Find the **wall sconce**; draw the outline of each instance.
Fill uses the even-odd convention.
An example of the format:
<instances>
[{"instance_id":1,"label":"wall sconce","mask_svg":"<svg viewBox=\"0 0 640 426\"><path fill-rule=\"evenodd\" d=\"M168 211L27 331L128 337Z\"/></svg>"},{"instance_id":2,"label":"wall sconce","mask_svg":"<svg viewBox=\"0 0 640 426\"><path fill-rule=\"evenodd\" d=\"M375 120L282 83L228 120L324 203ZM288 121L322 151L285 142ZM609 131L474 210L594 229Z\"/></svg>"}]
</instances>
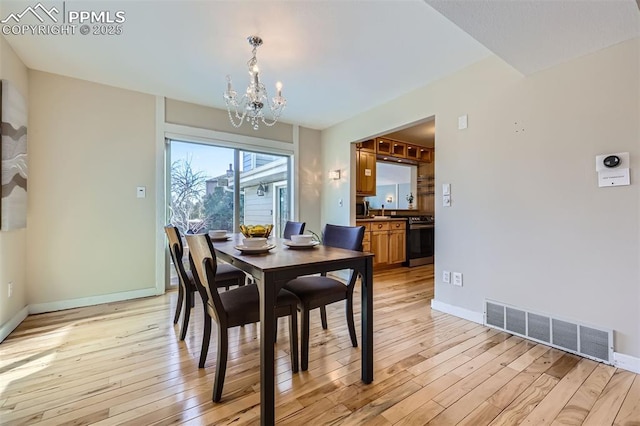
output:
<instances>
[{"instance_id":1,"label":"wall sconce","mask_svg":"<svg viewBox=\"0 0 640 426\"><path fill-rule=\"evenodd\" d=\"M257 196L264 196L268 191L268 186L261 182L258 186L257 191Z\"/></svg>"},{"instance_id":2,"label":"wall sconce","mask_svg":"<svg viewBox=\"0 0 640 426\"><path fill-rule=\"evenodd\" d=\"M387 204L388 203L392 203L393 202L393 198L392 196L388 196L386 199Z\"/></svg>"},{"instance_id":3,"label":"wall sconce","mask_svg":"<svg viewBox=\"0 0 640 426\"><path fill-rule=\"evenodd\" d=\"M340 171L338 168L337 170L333 170L329 171L329 178L333 180L340 180Z\"/></svg>"}]
</instances>

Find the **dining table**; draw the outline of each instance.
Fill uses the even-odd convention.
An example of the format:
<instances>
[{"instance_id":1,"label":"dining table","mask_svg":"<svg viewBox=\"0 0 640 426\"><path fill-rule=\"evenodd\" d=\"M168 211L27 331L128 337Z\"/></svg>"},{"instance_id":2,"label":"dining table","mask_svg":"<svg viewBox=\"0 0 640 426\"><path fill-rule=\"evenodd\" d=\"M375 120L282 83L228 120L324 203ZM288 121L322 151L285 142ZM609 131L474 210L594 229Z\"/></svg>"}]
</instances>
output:
<instances>
[{"instance_id":1,"label":"dining table","mask_svg":"<svg viewBox=\"0 0 640 426\"><path fill-rule=\"evenodd\" d=\"M361 276L361 381L367 384L373 382L373 253L349 250L316 244L308 247L302 247L282 238L269 237L267 243L270 248L262 250L252 250L244 246L242 233L232 234L221 241L213 240L212 244L218 258L242 270L252 276L259 289L260 301L260 424L265 425L275 425L275 359L273 342L275 341L276 321L274 310L277 294L288 281L300 276L344 270L353 270ZM248 250L241 251L237 247Z\"/></svg>"}]
</instances>

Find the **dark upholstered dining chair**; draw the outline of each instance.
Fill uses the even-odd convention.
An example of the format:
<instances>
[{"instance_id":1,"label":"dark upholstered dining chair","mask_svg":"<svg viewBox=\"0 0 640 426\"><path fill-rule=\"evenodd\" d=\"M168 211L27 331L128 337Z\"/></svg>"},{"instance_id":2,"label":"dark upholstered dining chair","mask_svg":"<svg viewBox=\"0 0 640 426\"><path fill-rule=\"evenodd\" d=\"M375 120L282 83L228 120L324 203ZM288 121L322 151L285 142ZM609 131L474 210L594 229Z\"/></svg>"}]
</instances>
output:
<instances>
[{"instance_id":1,"label":"dark upholstered dining chair","mask_svg":"<svg viewBox=\"0 0 640 426\"><path fill-rule=\"evenodd\" d=\"M353 347L357 347L357 342L353 314L353 292L358 273L352 270L347 284L325 276L305 276L294 279L285 284L284 288L295 294L300 300L299 308L301 312L301 349L302 355L301 368L304 372L308 367L309 343L309 313L311 309L320 308L322 328L327 330L326 305L346 299L346 320ZM323 234L323 245L353 250L362 251L362 244L365 228L361 226L352 227L327 224Z\"/></svg>"},{"instance_id":2,"label":"dark upholstered dining chair","mask_svg":"<svg viewBox=\"0 0 640 426\"><path fill-rule=\"evenodd\" d=\"M217 264L215 252L209 236L205 234L186 236L192 258L192 262L196 272L194 276L205 305L205 330L200 361L200 367L204 366L208 344L211 334L211 318L215 318L218 332L217 364L212 399L217 403L221 398L225 376L228 352L228 329L233 327L260 322L260 311L259 292L256 284L250 284L219 293L215 284ZM296 296L282 288L277 297L275 311L275 318L289 316L289 332L291 361L293 373L298 371L298 351L297 306L299 302Z\"/></svg>"},{"instance_id":3,"label":"dark upholstered dining chair","mask_svg":"<svg viewBox=\"0 0 640 426\"><path fill-rule=\"evenodd\" d=\"M283 238L288 239L293 235L303 234L305 228L306 222L301 222L287 221L283 233Z\"/></svg>"},{"instance_id":4,"label":"dark upholstered dining chair","mask_svg":"<svg viewBox=\"0 0 640 426\"><path fill-rule=\"evenodd\" d=\"M183 321L180 336L181 341L185 339L190 317L190 312L195 303L194 298L194 294L197 290L196 284L193 276L192 269L186 270L182 261L184 250L180 233L177 227L169 225L164 227L167 237L172 260L178 276L179 282L179 291L174 318L174 325L178 322L183 305L184 305ZM235 285L240 286L244 285L247 277L245 273L231 265L223 264L218 266L216 277L216 286L228 288Z\"/></svg>"}]
</instances>

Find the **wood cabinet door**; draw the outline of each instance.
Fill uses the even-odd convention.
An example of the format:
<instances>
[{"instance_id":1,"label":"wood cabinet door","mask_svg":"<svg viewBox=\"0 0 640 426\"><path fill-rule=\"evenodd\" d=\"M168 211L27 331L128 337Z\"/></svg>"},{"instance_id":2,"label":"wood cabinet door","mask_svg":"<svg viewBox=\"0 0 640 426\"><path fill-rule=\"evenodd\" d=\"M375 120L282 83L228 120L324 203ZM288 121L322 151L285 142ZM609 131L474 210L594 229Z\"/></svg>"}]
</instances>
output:
<instances>
[{"instance_id":1,"label":"wood cabinet door","mask_svg":"<svg viewBox=\"0 0 640 426\"><path fill-rule=\"evenodd\" d=\"M362 192L362 186L363 180L361 163L361 159L360 155L361 151L357 149L356 154L356 193L359 194Z\"/></svg>"},{"instance_id":2,"label":"wood cabinet door","mask_svg":"<svg viewBox=\"0 0 640 426\"><path fill-rule=\"evenodd\" d=\"M360 195L376 195L376 156L374 153L361 150L357 152L357 173L356 192Z\"/></svg>"},{"instance_id":3,"label":"wood cabinet door","mask_svg":"<svg viewBox=\"0 0 640 426\"><path fill-rule=\"evenodd\" d=\"M388 262L391 264L403 263L406 259L406 234L404 229L400 230L389 231L389 234L388 244L389 244L388 258Z\"/></svg>"},{"instance_id":4,"label":"wood cabinet door","mask_svg":"<svg viewBox=\"0 0 640 426\"><path fill-rule=\"evenodd\" d=\"M388 249L389 241L389 231L372 231L371 234L371 250L375 255L373 262L373 266L381 264L389 264L389 253Z\"/></svg>"}]
</instances>

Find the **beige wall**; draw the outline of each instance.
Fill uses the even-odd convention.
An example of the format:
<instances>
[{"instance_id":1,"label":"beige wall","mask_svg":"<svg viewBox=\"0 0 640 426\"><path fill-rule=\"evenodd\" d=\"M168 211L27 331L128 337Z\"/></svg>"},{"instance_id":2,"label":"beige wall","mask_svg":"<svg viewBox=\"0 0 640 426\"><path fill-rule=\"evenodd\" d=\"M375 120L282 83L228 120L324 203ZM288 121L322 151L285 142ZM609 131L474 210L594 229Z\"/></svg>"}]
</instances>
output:
<instances>
[{"instance_id":1,"label":"beige wall","mask_svg":"<svg viewBox=\"0 0 640 426\"><path fill-rule=\"evenodd\" d=\"M227 111L210 107L189 103L171 99L166 99L165 106L165 122L170 123L177 124L229 133L293 143L293 126L289 124L278 122L272 128L262 124L257 132L251 127L245 123L239 128L232 126Z\"/></svg>"},{"instance_id":2,"label":"beige wall","mask_svg":"<svg viewBox=\"0 0 640 426\"><path fill-rule=\"evenodd\" d=\"M26 229L0 232L0 329L7 332L3 327L23 309L27 306L26 273ZM6 41L3 36L0 36L0 79L9 80L27 100L29 95L28 76L27 69ZM30 125L31 121L29 118L28 133L28 155L32 153L31 142L31 130ZM13 297L8 298L8 282L13 282ZM28 190L31 190L32 182L29 175L28 182Z\"/></svg>"},{"instance_id":3,"label":"beige wall","mask_svg":"<svg viewBox=\"0 0 640 426\"><path fill-rule=\"evenodd\" d=\"M135 92L46 73L29 70L30 98L29 158L30 162L27 272L29 304L41 304L155 288L156 186L155 97ZM136 186L146 186L146 199L136 199Z\"/></svg>"},{"instance_id":4,"label":"beige wall","mask_svg":"<svg viewBox=\"0 0 640 426\"><path fill-rule=\"evenodd\" d=\"M485 298L573 320L613 329L615 333L615 351L635 357L640 357L640 186L637 181L640 153L639 59L640 41L635 39L526 77L522 76L493 56L455 74L322 132L322 160L329 167L348 167L349 143L435 114L436 118L436 200L440 200L442 183L451 183L452 207L444 208L436 201L436 301L481 315ZM595 155L627 151L631 157L631 186L599 189L595 169ZM351 221L349 208L335 209L335 199L353 195L353 181L335 186L324 183L322 220L345 224ZM463 272L464 288L455 287L441 282L441 270ZM469 129L457 131L457 116L469 114Z\"/></svg>"},{"instance_id":5,"label":"beige wall","mask_svg":"<svg viewBox=\"0 0 640 426\"><path fill-rule=\"evenodd\" d=\"M301 127L299 134L298 177L298 192L297 200L298 204L299 220L306 223L305 229L320 234L323 222L321 220L321 195L323 179L328 181L327 172L323 170L321 158L321 148L320 131Z\"/></svg>"}]
</instances>

